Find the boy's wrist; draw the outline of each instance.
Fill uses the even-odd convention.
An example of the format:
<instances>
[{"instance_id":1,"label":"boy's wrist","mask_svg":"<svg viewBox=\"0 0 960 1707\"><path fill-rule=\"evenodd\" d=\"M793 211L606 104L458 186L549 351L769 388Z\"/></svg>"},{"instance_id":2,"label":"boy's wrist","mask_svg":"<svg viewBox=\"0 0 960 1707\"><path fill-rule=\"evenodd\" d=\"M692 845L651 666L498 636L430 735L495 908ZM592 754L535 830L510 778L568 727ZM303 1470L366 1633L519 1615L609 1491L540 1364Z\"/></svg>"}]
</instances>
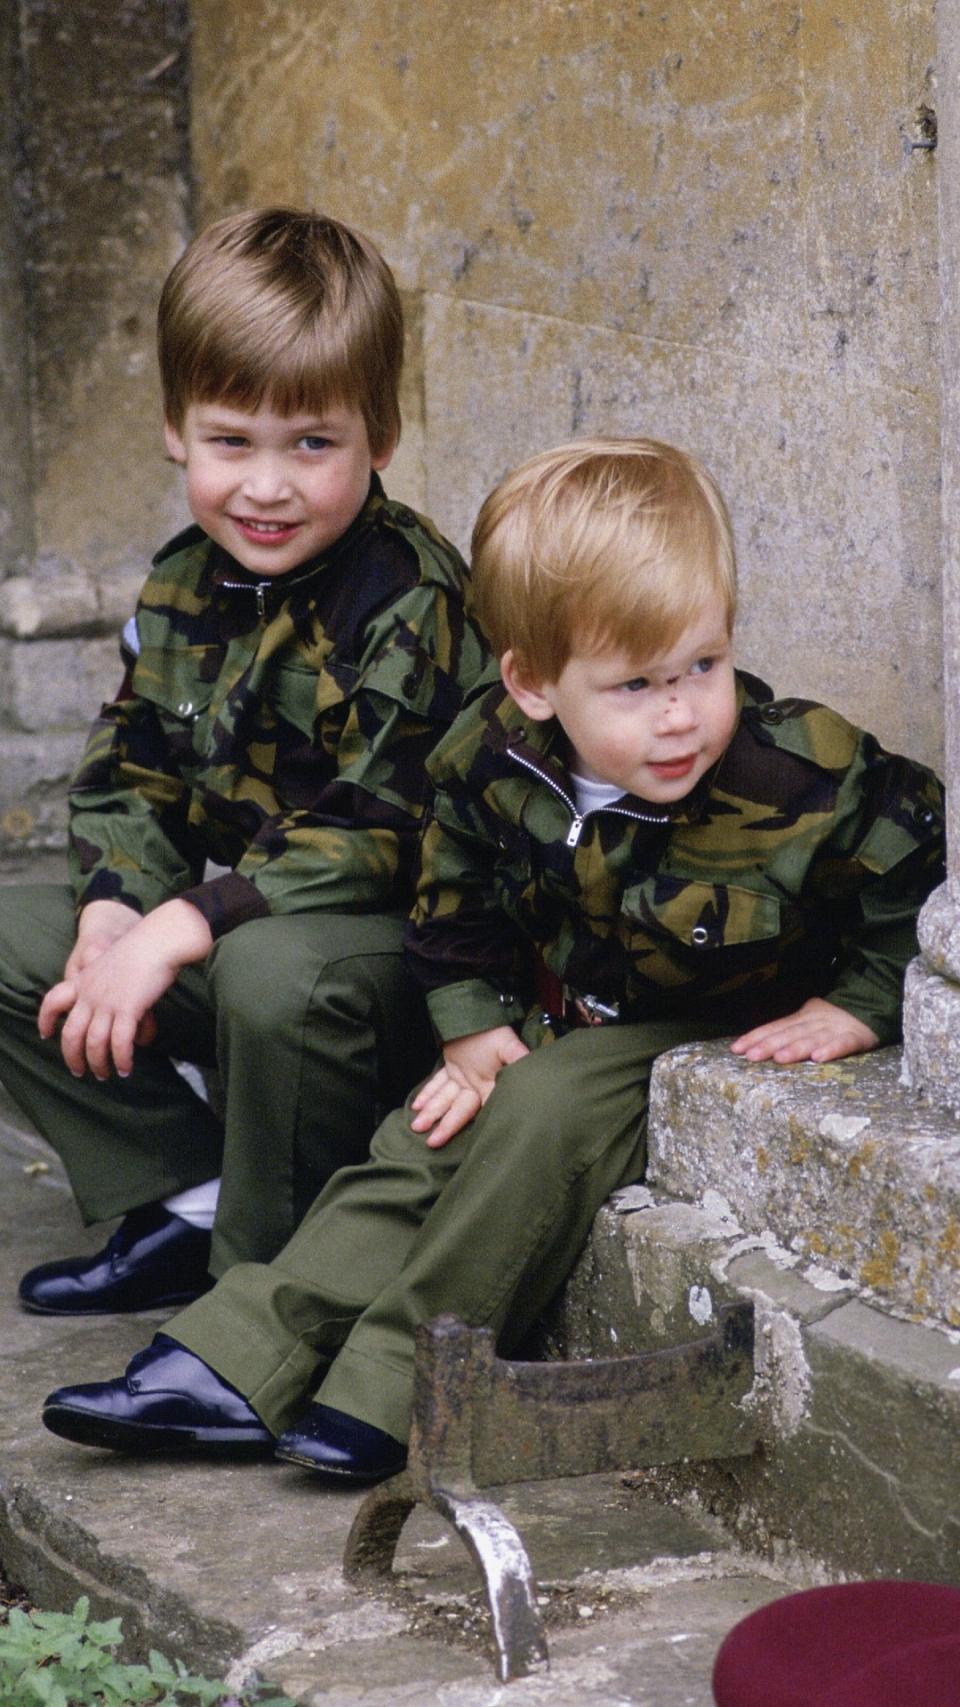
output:
<instances>
[{"instance_id":1,"label":"boy's wrist","mask_svg":"<svg viewBox=\"0 0 960 1707\"><path fill-rule=\"evenodd\" d=\"M190 902L182 898L174 898L155 910L141 923L142 934L167 964L178 969L205 959L213 945L213 937L206 919Z\"/></svg>"}]
</instances>

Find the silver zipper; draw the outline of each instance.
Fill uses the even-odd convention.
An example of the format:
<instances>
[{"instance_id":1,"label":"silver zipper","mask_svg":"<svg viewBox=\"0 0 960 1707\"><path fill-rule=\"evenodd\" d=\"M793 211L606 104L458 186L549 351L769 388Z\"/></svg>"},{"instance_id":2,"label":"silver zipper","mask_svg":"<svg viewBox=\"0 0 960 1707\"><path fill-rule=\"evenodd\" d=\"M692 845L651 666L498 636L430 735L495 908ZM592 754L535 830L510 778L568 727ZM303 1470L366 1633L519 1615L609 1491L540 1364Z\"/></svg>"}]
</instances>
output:
<instances>
[{"instance_id":1,"label":"silver zipper","mask_svg":"<svg viewBox=\"0 0 960 1707\"><path fill-rule=\"evenodd\" d=\"M251 588L250 583L241 583L225 580L220 584L226 589L246 592L253 591L255 595L257 615L261 620L267 616L265 596L271 585L269 581L257 583Z\"/></svg>"},{"instance_id":2,"label":"silver zipper","mask_svg":"<svg viewBox=\"0 0 960 1707\"><path fill-rule=\"evenodd\" d=\"M508 746L507 751L512 759L544 783L565 802L572 815L572 822L564 844L569 848L574 848L578 845L586 818L600 811L611 812L641 822L662 825L669 823L671 818L667 814L657 815L643 813L629 808L613 805L593 809L583 814L579 812L575 800L547 773L521 755L513 748Z\"/></svg>"}]
</instances>

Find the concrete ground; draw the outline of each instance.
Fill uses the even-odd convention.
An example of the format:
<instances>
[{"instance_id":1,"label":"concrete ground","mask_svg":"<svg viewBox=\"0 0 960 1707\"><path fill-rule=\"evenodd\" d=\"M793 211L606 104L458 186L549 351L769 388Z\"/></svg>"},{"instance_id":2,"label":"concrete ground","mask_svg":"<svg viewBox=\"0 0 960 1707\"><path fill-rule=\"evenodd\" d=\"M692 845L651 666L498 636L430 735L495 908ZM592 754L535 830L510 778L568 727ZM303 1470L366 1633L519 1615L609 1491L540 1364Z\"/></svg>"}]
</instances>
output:
<instances>
[{"instance_id":1,"label":"concrete ground","mask_svg":"<svg viewBox=\"0 0 960 1707\"><path fill-rule=\"evenodd\" d=\"M710 1707L712 1661L724 1633L750 1610L787 1590L788 1582L732 1549L706 1517L656 1499L641 1477L593 1477L502 1491L502 1503L527 1543L543 1598L551 1658L550 1671L503 1687L494 1679L483 1604L471 1564L458 1539L431 1514L417 1515L405 1531L394 1592L388 1600L360 1594L343 1584L340 1567L343 1544L359 1496L330 1489L294 1467L135 1460L69 1445L46 1433L39 1420L43 1396L59 1383L112 1377L163 1322L161 1314L71 1323L24 1314L14 1303L18 1275L37 1260L97 1247L103 1235L82 1232L65 1180L52 1154L8 1104L0 1107L0 1175L5 1231L0 1267L0 1346L6 1378L0 1388L0 1565L42 1605L66 1606L86 1592L100 1615L120 1613L130 1642L183 1657L193 1668L240 1683L256 1673L303 1704L336 1703L383 1707L436 1702L448 1707L608 1704L642 1707Z\"/></svg>"}]
</instances>

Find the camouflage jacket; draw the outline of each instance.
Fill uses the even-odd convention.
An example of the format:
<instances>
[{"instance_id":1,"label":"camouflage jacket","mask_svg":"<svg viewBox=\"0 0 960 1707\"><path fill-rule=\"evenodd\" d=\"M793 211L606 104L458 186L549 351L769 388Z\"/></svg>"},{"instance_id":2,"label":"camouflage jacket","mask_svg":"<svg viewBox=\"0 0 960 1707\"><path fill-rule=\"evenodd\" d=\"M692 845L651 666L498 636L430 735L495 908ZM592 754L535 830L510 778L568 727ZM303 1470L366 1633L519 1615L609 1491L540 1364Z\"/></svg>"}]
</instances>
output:
<instances>
[{"instance_id":1,"label":"camouflage jacket","mask_svg":"<svg viewBox=\"0 0 960 1707\"><path fill-rule=\"evenodd\" d=\"M273 581L258 581L195 526L180 534L159 553L140 597L129 672L118 699L102 708L71 786L71 866L78 905L114 898L144 913L172 895L184 895L205 914L215 937L252 917L325 908L344 912L410 908L416 843L429 787L424 761L488 661L484 641L464 606L466 568L454 548L422 517L385 497L377 477L355 522L328 553ZM206 861L231 869L204 881Z\"/></svg>"},{"instance_id":2,"label":"camouflage jacket","mask_svg":"<svg viewBox=\"0 0 960 1707\"><path fill-rule=\"evenodd\" d=\"M407 940L411 963L426 988L434 1024L443 1040L521 1019L535 1008L537 956L573 999L593 997L622 1019L702 1017L732 1033L794 1009L817 993L860 1017L886 1043L898 1035L904 968L916 950L915 921L924 898L943 877L943 804L941 786L927 769L891 754L831 710L797 698L774 701L763 682L738 674L738 726L723 757L684 801L667 809L630 797L580 817L563 760L563 733L554 721L530 724L500 686L466 709L433 755L434 814L425 831L418 899Z\"/></svg>"}]
</instances>

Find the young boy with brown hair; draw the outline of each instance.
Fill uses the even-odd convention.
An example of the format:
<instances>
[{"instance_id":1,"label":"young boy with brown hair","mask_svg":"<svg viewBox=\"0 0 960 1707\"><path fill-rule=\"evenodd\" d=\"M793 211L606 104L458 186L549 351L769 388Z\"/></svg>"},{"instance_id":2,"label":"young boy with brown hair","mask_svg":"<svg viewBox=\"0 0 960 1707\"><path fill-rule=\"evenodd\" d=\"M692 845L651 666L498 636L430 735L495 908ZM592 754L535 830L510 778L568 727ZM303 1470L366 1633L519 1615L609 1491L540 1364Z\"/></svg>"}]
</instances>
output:
<instances>
[{"instance_id":1,"label":"young boy with brown hair","mask_svg":"<svg viewBox=\"0 0 960 1707\"><path fill-rule=\"evenodd\" d=\"M125 637L128 672L116 700L103 708L71 787L70 885L0 890L0 1076L64 1160L85 1221L125 1217L103 1252L34 1268L20 1283L24 1307L58 1315L126 1311L189 1300L233 1262L274 1256L331 1173L366 1156L372 1130L428 1065L433 1048L425 1007L402 964L402 929L413 895L414 852L428 791L425 760L489 658L481 634L465 608L465 568L456 550L421 516L386 497L379 479L397 444L404 321L396 285L384 259L362 234L320 214L277 208L232 215L202 231L173 268L159 302L158 339L168 453L183 469L194 523L159 552ZM218 1069L223 1091L222 1122L174 1066L175 1059Z\"/></svg>"},{"instance_id":2,"label":"young boy with brown hair","mask_svg":"<svg viewBox=\"0 0 960 1707\"><path fill-rule=\"evenodd\" d=\"M52 1431L82 1443L138 1450L264 1451L353 1481L374 1481L402 1466L411 1410L415 1328L442 1311L493 1329L506 1352L521 1339L565 1278L605 1197L644 1173L649 1074L657 1054L677 1044L736 1033L731 1049L751 1061L828 1061L894 1041L919 906L942 875L942 796L936 778L816 703L775 699L760 680L734 669L735 561L727 512L714 482L690 456L653 440L576 442L530 460L486 501L475 529L473 563L479 613L499 655L503 682L465 710L430 759L435 791L408 948L444 1050L436 1073L374 1136L369 1162L335 1175L287 1247L268 1265L240 1265L175 1319L117 1380L54 1392L44 1413Z\"/></svg>"}]
</instances>

